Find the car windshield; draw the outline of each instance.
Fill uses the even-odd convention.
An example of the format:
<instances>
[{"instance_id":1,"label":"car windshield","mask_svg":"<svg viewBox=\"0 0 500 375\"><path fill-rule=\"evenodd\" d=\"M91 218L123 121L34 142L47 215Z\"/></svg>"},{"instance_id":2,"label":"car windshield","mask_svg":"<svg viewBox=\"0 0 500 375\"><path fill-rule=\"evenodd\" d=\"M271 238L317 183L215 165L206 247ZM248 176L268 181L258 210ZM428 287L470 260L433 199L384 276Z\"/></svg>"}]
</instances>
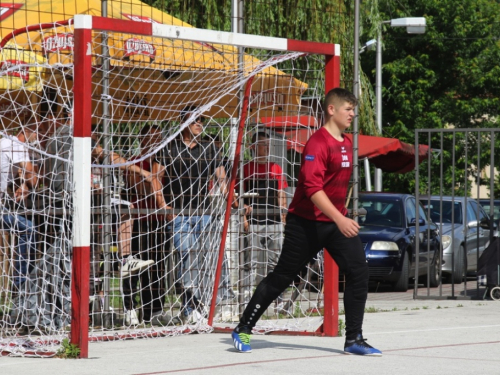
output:
<instances>
[{"instance_id":1,"label":"car windshield","mask_svg":"<svg viewBox=\"0 0 500 375\"><path fill-rule=\"evenodd\" d=\"M450 223L461 224L463 223L462 206L462 202L456 201L450 201L430 200L430 203L427 199L423 199L422 202L424 206L425 211L430 213L430 218L433 222L438 223Z\"/></svg>"},{"instance_id":2,"label":"car windshield","mask_svg":"<svg viewBox=\"0 0 500 375\"><path fill-rule=\"evenodd\" d=\"M375 225L397 227L402 227L403 220L402 219L402 212L401 201L398 199L387 199L376 197L359 196L359 208L364 208L367 212L365 216L360 219L362 225Z\"/></svg>"}]
</instances>

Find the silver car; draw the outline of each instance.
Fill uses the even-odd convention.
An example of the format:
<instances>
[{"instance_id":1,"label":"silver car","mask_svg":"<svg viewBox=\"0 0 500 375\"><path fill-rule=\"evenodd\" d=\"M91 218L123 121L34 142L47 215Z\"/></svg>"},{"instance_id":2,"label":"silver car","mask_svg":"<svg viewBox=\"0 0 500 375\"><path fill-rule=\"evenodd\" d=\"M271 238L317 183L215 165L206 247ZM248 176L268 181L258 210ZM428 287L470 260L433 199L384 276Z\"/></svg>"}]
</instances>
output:
<instances>
[{"instance_id":1,"label":"silver car","mask_svg":"<svg viewBox=\"0 0 500 375\"><path fill-rule=\"evenodd\" d=\"M443 275L447 277L452 283L461 283L467 272L473 272L477 271L477 260L488 244L490 235L490 221L489 217L481 206L477 201L471 198L444 196L433 196L429 197L423 196L419 197L430 219L438 225L442 238L443 251L442 270Z\"/></svg>"}]
</instances>

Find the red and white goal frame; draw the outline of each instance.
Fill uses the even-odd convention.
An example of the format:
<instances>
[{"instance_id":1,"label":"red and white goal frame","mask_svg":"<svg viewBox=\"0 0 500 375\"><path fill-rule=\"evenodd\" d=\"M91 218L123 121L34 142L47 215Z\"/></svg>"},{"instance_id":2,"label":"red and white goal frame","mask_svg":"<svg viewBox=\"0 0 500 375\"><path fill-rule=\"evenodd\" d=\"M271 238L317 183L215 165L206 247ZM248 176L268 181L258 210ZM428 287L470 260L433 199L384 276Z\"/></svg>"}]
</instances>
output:
<instances>
[{"instance_id":1,"label":"red and white goal frame","mask_svg":"<svg viewBox=\"0 0 500 375\"><path fill-rule=\"evenodd\" d=\"M134 29L134 34L154 37L175 39L274 50L321 54L325 56L325 91L338 86L340 82L340 50L339 45L299 41L286 39L205 30L201 32L197 29L150 23L142 23L82 15L77 15L74 19L74 104L74 185L75 189L74 212L73 264L72 269L72 311L71 342L79 347L81 351L80 356L84 358L88 356L88 328L89 313L88 308L89 290L88 286L90 245L90 188L88 183L91 174L90 167L92 111L92 83L89 78L92 72L92 57L88 47L92 42L92 30L127 33ZM314 334L333 336L338 335L338 271L332 259L326 254L324 262L324 322ZM241 108L233 171L235 171L239 160L251 84L250 80L246 86L243 104ZM230 205L227 205L215 279L218 280L220 276L229 216ZM227 201L231 203L237 174L233 173ZM212 324L216 304L211 302L208 324ZM214 284L213 296L217 296L217 283Z\"/></svg>"},{"instance_id":2,"label":"red and white goal frame","mask_svg":"<svg viewBox=\"0 0 500 375\"><path fill-rule=\"evenodd\" d=\"M10 351L8 355L54 355L54 348L61 343L53 334L64 337L70 314L71 324L71 343L80 348L80 357L88 358L88 340L103 340L121 338L162 336L187 332L216 330L221 331L230 330L223 325L234 320L216 319L216 309L222 310L218 293L219 283L213 281L223 279L223 268L228 265L226 240L229 234L231 207L237 178L236 171L246 155L248 161L248 140L258 126L248 130L250 119L271 117L276 113L287 113L282 107L300 108L299 100L307 85L296 78L293 73L287 74L281 71L282 62L290 63L294 70L294 59L303 57L314 56L325 83L316 80L314 87L322 87L318 92L326 92L340 85L340 46L335 44L309 42L253 35L240 34L167 25L149 21L140 22L82 15L76 15L74 19L50 24L29 26L22 30L17 30L8 38L2 41L1 50L11 38L13 42L5 52L9 62L2 76L8 85L17 80L16 89L0 89L1 100L9 103L9 109L2 108L3 113L15 113L11 118L2 117L2 135L8 134L15 128L23 130L27 128L22 115L29 107L41 123L49 120L48 115L40 115L40 101L56 103L56 99L40 89L42 82L47 83L60 98L58 113L72 114L74 142L72 152L73 178L71 192L72 211L64 219L72 223L72 233L62 243L54 244L56 236L50 237L41 226L37 235L41 240L37 242L43 256L39 260L39 274L30 275L33 279L26 284L24 300L30 304L29 314L4 304L0 307L13 310L12 321L1 319L1 324L16 333L23 328L38 327L44 324L43 333L50 337L31 340L29 344L42 349L15 352ZM223 136L227 139L226 123L231 125L230 143L232 155L231 178L225 206L218 203L217 193L210 197L210 214L217 210L213 217L223 218L214 231L218 239L207 241L210 251L208 265L202 265L202 277L207 280L203 294L203 313L207 314L202 324L190 325L184 322L182 326L168 327L171 322L178 321L179 305L185 301L185 294L179 295L173 284L180 261L170 269L164 268L170 274L161 279L161 283L170 284L170 290L160 295L157 300L169 301L170 320L158 330L152 327L153 323L138 328L123 317L123 325L112 327L89 319L90 314L93 318L104 310L89 312L91 265L92 249L102 246L111 247L112 240L104 240L106 245L92 241L92 228L91 187L89 182L96 165L92 163L92 139L94 125L111 120L117 123L128 121L128 148L113 150L117 155L130 149L130 145L138 143L139 128L145 123L161 123L162 119L176 117L183 106L192 102L194 94L198 99L209 94L195 86L196 92L166 91L176 108L163 108L159 102L165 98L156 92L156 106L151 107L127 94L131 86L120 87L121 95L115 103L115 110L121 106L121 118L112 118L104 109L99 114L95 106L102 101L95 98L112 97L103 90L96 89L96 81L93 75L99 68L103 78L107 73L105 64L101 64L107 57L102 51L107 49L107 34L124 34L132 46L138 48L143 55L136 58L140 66L150 64L155 51L153 44L143 43L139 38L167 41L170 45L189 43L198 46L196 51L182 50L179 59L175 61L177 71L163 71L161 67L142 71L156 76L157 82L175 78L177 74L188 76L186 80L168 87L178 87L190 81L189 74L197 74L196 70L201 71L197 83L209 78L213 79L214 84L220 84L214 100L213 96L202 109L210 111L211 106L216 107L210 115L213 122L218 128L210 147L215 143L215 136ZM315 312L319 311L319 301L323 304L323 320L309 320L307 331L301 330L299 325L265 327L262 331L275 333L334 336L338 335L338 269L325 251L322 267L323 288L315 291ZM269 51L264 66L260 60L247 54L254 65L242 74L244 64L234 67L230 73L221 63L234 64L238 46L256 51ZM63 273L65 286L71 281L71 307L69 312L69 292L65 290L52 292L42 284L46 277L54 277ZM183 70L183 61L199 52L209 51L213 56L208 58L209 64L201 68ZM294 299L290 299L293 308L297 308L298 313L288 312L288 317L297 322L304 318L316 317L303 304L300 298L296 305ZM43 262L47 253L50 259L60 259L53 256L73 254L70 266L68 257L59 262L60 269L51 270L52 274L45 274ZM28 144L28 149L43 160L56 159L63 160L62 156L42 150L36 144ZM295 101L283 102L268 107L267 91L271 86L271 97L281 84L280 98L295 97ZM114 308L127 309L124 305L125 293L120 284L121 297L117 298L110 289L104 291L107 301L114 299L116 303ZM241 288L235 291L240 294L238 302L233 306L226 305L231 309L231 314L236 313L244 307L243 294ZM130 61L123 59L127 51L122 47L121 51L114 51L115 55L122 59L115 68L125 67ZM52 293L40 309L35 299L29 300L28 295L43 296ZM174 135L170 134L168 139L160 141L155 151L149 151L151 156L160 150L173 139ZM135 66L125 73L124 81L145 78L134 74ZM9 337L3 337L3 330L0 334L0 349L10 347ZM21 79L28 77L27 72L38 79L38 85L28 86L29 82ZM104 278L108 277L105 272L113 273L109 268L110 258L104 258ZM260 99L255 99L252 84L258 82L259 91ZM50 201L54 191L37 190ZM101 330L97 337L91 337L88 332L98 326ZM175 258L171 253L161 260L164 266ZM116 168L114 164L105 159L101 168ZM266 78L258 77L265 69L274 69ZM61 317L55 324L51 319L53 310ZM118 134L112 129L106 135L109 139ZM223 86L230 75L234 81L228 86ZM217 50L214 46L228 46L228 50ZM240 247L236 247L232 254L245 251ZM223 55L232 51L233 61ZM13 46L20 40L26 41L19 47ZM284 57L275 57L272 52L280 52ZM60 250L64 247L72 246L72 251ZM122 330L109 334L109 328ZM296 296L301 294L299 288L295 285ZM124 277L119 276L117 283L123 283ZM251 291L252 285L248 284L245 291ZM145 86L144 91L148 92L152 86ZM17 104L16 99L28 101ZM48 350L43 346L47 343L51 344ZM242 268L241 262L235 261L238 267ZM219 71L213 74L214 67L218 67ZM125 163L135 164L137 159ZM30 57L29 63L22 59ZM110 305L105 301L105 310ZM102 296L93 294L94 299ZM155 211L152 216L159 217ZM145 287L153 288L151 283ZM227 99L230 92L232 99ZM238 284L243 284L240 277ZM309 73L308 67L304 76ZM225 107L231 107L232 112ZM293 133L298 137L298 131ZM323 56L323 60L316 58Z\"/></svg>"},{"instance_id":3,"label":"red and white goal frame","mask_svg":"<svg viewBox=\"0 0 500 375\"><path fill-rule=\"evenodd\" d=\"M74 229L72 275L71 342L81 348L80 357L88 358L89 288L90 225L90 187L88 182L91 175L92 80L88 78L92 73L92 57L90 51L92 40L92 32L96 30L104 31L128 33L132 30L134 34L161 38L166 38L274 50L301 52L305 54L317 54L325 56L325 92L340 85L340 46L335 44L308 42L279 38L205 30L152 23L136 22L84 15L75 15L74 20L74 83L73 87L74 103L74 181L75 192L73 224ZM314 334L330 336L336 336L338 332L338 270L332 259L325 254L324 265L324 318L322 326ZM236 166L240 154L247 107L244 103L240 112L239 127L234 166ZM222 261L224 252L230 206L227 205L222 238L220 245L216 280L220 277ZM228 202L232 201L236 175L233 172L229 193ZM211 303L208 324L212 324L216 303ZM244 101L248 104L250 81L246 87ZM215 283L213 296L217 296L217 283Z\"/></svg>"}]
</instances>

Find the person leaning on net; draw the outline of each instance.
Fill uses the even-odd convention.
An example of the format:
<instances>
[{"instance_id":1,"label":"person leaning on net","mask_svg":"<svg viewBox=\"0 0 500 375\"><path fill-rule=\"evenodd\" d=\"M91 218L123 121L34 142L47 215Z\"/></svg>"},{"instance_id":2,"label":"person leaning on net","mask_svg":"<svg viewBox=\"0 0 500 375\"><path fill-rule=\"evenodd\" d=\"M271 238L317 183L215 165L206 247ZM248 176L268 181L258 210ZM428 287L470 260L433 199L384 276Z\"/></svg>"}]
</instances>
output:
<instances>
[{"instance_id":1,"label":"person leaning on net","mask_svg":"<svg viewBox=\"0 0 500 375\"><path fill-rule=\"evenodd\" d=\"M270 136L264 131L259 131L252 135L252 143L250 147L255 157L243 166L243 172L244 178L243 183L245 193L252 193L257 196L244 199L248 207L245 227L248 231L249 237L249 249L246 253L250 265L251 277L250 283L253 288L276 266L283 241L283 225L285 221L285 214L287 207L286 197L284 189L288 186L281 167L277 164L269 160ZM282 295L276 300L276 306L278 310L282 307Z\"/></svg>"},{"instance_id":2,"label":"person leaning on net","mask_svg":"<svg viewBox=\"0 0 500 375\"><path fill-rule=\"evenodd\" d=\"M178 270L177 280L182 284L182 296L181 319L186 323L194 323L203 322L208 314L203 302L210 300L209 277L209 270L214 267L217 259L214 252L218 239L216 235L219 226L217 216L212 213L213 206L211 199L215 194L226 195L226 173L214 143L203 139L204 118L200 116L194 117L198 110L193 105L182 109L180 118L181 124L191 121L183 129L179 135L167 144L162 155L158 157L161 168L156 176L165 180L164 194L171 198L171 204L178 214L174 215L172 227L174 246L180 257L180 266ZM221 294L225 292L227 288L220 288ZM223 274L223 279L228 277Z\"/></svg>"},{"instance_id":3,"label":"person leaning on net","mask_svg":"<svg viewBox=\"0 0 500 375\"><path fill-rule=\"evenodd\" d=\"M36 131L29 127L24 127L15 137L1 137L0 142L0 205L2 212L0 218L0 229L9 230L10 234L18 237L18 245L14 253L13 282L13 296L17 295L21 290L33 266L36 248L35 243L35 235L33 223L26 215L16 212L25 210L24 202L40 180L31 161L28 149L25 144L31 144L36 137Z\"/></svg>"},{"instance_id":4,"label":"person leaning on net","mask_svg":"<svg viewBox=\"0 0 500 375\"><path fill-rule=\"evenodd\" d=\"M166 269L165 271L166 258L170 249L171 235L169 229L169 224L172 219L172 214L158 213L159 202L151 188L140 175L133 173L125 173L128 186L126 190L126 199L130 200L141 211L135 217L132 241L132 250L142 252L142 259L155 261L149 269L132 279L130 283L124 284L124 294L132 296L132 286L137 285L135 278L140 277L140 292L142 304L142 316L144 321L153 325L161 326L171 324L176 320L164 311L164 301L166 292L165 285ZM140 155L130 159L143 170L154 173L159 170L159 165L155 151L163 141L161 128L157 125L144 125L140 132L141 142ZM163 191L159 189L162 199L164 199ZM131 301L127 301L128 306L132 306Z\"/></svg>"},{"instance_id":5,"label":"person leaning on net","mask_svg":"<svg viewBox=\"0 0 500 375\"><path fill-rule=\"evenodd\" d=\"M64 119L55 117L52 113L47 113L47 120L51 125L53 135L46 145L47 153L60 156L57 158L49 158L46 163L46 173L52 177L48 183L52 191L63 196L71 190L71 167L70 158L73 141L73 130L69 123L71 118L68 113ZM141 272L151 266L155 262L151 260L142 260L131 253L131 240L133 220L127 210L134 206L129 202L111 197L110 202L113 215L113 225L117 226L118 260L120 267L120 275L123 284L132 275ZM128 161L113 151L106 152L98 142L96 135L94 132L91 141L91 156L97 162L102 162L106 160L106 155L109 155L110 164L120 164L119 169L139 175L150 184L160 208L167 208L164 201L160 183L151 173ZM125 305L128 300L127 296L123 296L125 308L125 325L136 325L140 323L135 309ZM102 188L94 181L90 181L93 192L92 196L94 209L100 206L104 203L100 201L100 192ZM91 270L91 279L97 279L96 275L95 264L93 264ZM92 215L93 225L95 225L95 215Z\"/></svg>"},{"instance_id":6,"label":"person leaning on net","mask_svg":"<svg viewBox=\"0 0 500 375\"><path fill-rule=\"evenodd\" d=\"M285 238L277 266L259 284L232 334L234 347L240 352L251 352L250 340L252 331L259 319L273 301L286 289L301 270L321 249L325 248L345 275L344 305L346 322L346 339L344 349L345 354L381 356L381 351L368 345L362 334L362 325L368 290L368 267L362 244L358 235L359 227L357 222L347 217L345 202L352 169L352 145L349 139L343 136L344 131L349 128L354 117L354 109L357 104L357 98L346 89L336 88L327 93L324 103L325 124L308 141L303 152L298 184L286 219Z\"/></svg>"}]
</instances>

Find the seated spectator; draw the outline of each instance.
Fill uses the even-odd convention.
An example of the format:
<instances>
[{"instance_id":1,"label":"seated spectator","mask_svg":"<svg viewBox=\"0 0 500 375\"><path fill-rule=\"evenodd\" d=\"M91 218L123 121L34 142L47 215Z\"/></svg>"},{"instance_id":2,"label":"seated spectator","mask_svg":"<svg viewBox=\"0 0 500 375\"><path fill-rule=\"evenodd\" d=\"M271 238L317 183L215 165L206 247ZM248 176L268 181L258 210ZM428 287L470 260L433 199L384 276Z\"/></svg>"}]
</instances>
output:
<instances>
[{"instance_id":1,"label":"seated spectator","mask_svg":"<svg viewBox=\"0 0 500 375\"><path fill-rule=\"evenodd\" d=\"M25 281L32 267L36 250L33 223L25 214L19 214L15 212L24 207L23 203L38 183L38 176L31 161L28 149L25 144L36 140L36 131L30 127L25 127L14 137L4 136L0 141L0 203L2 211L0 222L2 230L7 230L18 239L18 244L14 254L13 281L13 296L17 295Z\"/></svg>"}]
</instances>

